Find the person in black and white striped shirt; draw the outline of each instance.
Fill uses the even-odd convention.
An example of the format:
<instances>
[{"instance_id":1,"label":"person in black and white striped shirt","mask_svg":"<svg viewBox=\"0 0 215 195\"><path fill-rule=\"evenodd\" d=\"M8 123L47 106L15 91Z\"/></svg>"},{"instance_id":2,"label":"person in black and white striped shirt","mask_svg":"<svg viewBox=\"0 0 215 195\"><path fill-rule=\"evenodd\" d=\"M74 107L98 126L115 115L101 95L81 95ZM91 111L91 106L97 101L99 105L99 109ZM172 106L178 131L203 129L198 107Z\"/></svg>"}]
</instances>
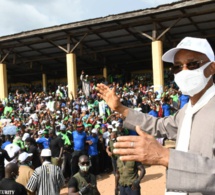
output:
<instances>
[{"instance_id":1,"label":"person in black and white striped shirt","mask_svg":"<svg viewBox=\"0 0 215 195\"><path fill-rule=\"evenodd\" d=\"M43 162L42 166L38 167L34 172L29 180L29 181L26 187L30 192L35 192L36 190L37 195L58 195L60 194L60 190L64 185L65 180L63 174L61 170L58 166L51 164L51 150L49 149L43 149L41 153L41 156L43 160Z\"/></svg>"}]
</instances>

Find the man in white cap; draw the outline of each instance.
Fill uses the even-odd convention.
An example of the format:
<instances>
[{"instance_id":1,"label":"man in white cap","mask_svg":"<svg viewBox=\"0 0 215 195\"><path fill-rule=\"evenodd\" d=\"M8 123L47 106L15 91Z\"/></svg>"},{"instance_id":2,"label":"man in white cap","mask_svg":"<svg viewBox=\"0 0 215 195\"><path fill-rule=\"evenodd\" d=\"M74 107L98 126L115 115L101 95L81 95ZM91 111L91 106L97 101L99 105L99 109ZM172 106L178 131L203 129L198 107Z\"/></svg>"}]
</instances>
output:
<instances>
[{"instance_id":1,"label":"man in white cap","mask_svg":"<svg viewBox=\"0 0 215 195\"><path fill-rule=\"evenodd\" d=\"M19 168L19 173L20 173L16 179L16 183L17 182L23 185L24 186L26 186L28 182L34 171L31 167L31 159L33 154L32 153L22 152L23 153L19 154L18 161L20 165ZM34 193L28 192L28 195L32 195L36 193Z\"/></svg>"},{"instance_id":2,"label":"man in white cap","mask_svg":"<svg viewBox=\"0 0 215 195\"><path fill-rule=\"evenodd\" d=\"M115 91L102 84L98 84L99 96L105 100L112 110L118 111L125 117L124 126L129 129L135 129L140 136L124 136L118 137L117 141L114 145L115 148L114 153L121 155L120 159L124 161L134 160L142 162L143 164L156 165L162 165L167 167L167 179L166 186L169 191L175 191L172 193L182 192L178 194L212 195L215 194L215 187L214 183L215 177L214 173L215 169L214 151L215 141L214 137L215 131L215 122L214 118L215 114L215 87L213 81L213 76L215 72L214 52L206 39L186 37L174 48L166 52L162 57L163 61L174 63L172 70L174 74L176 83L179 87L183 94L191 96L189 102L173 116L162 118L156 118L133 110L126 107L121 104L119 98L115 95ZM161 135L166 136L170 139L177 139L176 146L176 150L164 148L152 137ZM153 136L146 134L143 130L153 135Z\"/></svg>"},{"instance_id":3,"label":"man in white cap","mask_svg":"<svg viewBox=\"0 0 215 195\"><path fill-rule=\"evenodd\" d=\"M51 150L49 149L43 149L41 152L41 157L43 161L43 162L42 166L38 167L33 173L26 187L30 192L37 192L37 194L44 195L59 195L60 193L60 189L63 187L64 183L64 177L61 170L58 166L51 164L51 155L52 157Z\"/></svg>"}]
</instances>

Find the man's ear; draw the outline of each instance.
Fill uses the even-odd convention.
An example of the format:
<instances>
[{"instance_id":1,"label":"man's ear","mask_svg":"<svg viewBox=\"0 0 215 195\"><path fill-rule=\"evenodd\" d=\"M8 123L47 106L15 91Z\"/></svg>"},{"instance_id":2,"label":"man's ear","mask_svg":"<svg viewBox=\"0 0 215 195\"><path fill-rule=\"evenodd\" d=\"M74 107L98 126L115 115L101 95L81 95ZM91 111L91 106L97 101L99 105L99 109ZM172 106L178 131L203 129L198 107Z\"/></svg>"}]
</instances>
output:
<instances>
[{"instance_id":1,"label":"man's ear","mask_svg":"<svg viewBox=\"0 0 215 195\"><path fill-rule=\"evenodd\" d=\"M205 68L204 74L207 79L210 75L214 75L215 73L215 62L211 62L209 66Z\"/></svg>"},{"instance_id":2,"label":"man's ear","mask_svg":"<svg viewBox=\"0 0 215 195\"><path fill-rule=\"evenodd\" d=\"M215 61L211 63L210 66L211 71L211 75L214 75L215 73Z\"/></svg>"}]
</instances>

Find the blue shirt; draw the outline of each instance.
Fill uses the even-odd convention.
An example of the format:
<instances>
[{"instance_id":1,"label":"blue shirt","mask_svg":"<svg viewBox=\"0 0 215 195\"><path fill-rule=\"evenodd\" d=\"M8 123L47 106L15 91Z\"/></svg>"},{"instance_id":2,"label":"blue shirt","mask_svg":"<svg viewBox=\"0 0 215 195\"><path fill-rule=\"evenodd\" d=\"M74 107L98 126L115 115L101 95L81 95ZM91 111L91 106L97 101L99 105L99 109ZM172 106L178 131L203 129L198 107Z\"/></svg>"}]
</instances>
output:
<instances>
[{"instance_id":1,"label":"blue shirt","mask_svg":"<svg viewBox=\"0 0 215 195\"><path fill-rule=\"evenodd\" d=\"M79 133L78 131L74 131L72 134L73 138L74 148L74 150L79 151L84 151L85 147L86 135L86 133L84 132Z\"/></svg>"},{"instance_id":2,"label":"blue shirt","mask_svg":"<svg viewBox=\"0 0 215 195\"><path fill-rule=\"evenodd\" d=\"M8 145L12 143L9 141L7 141L3 143L1 147L3 149Z\"/></svg>"},{"instance_id":3,"label":"blue shirt","mask_svg":"<svg viewBox=\"0 0 215 195\"><path fill-rule=\"evenodd\" d=\"M87 139L88 140L92 141L92 143L93 144L89 145L88 150L88 154L89 156L93 156L98 155L98 151L97 147L98 141L98 136L94 137L92 136L88 136Z\"/></svg>"},{"instance_id":4,"label":"blue shirt","mask_svg":"<svg viewBox=\"0 0 215 195\"><path fill-rule=\"evenodd\" d=\"M180 103L180 109L187 103L188 103L189 100L189 96L187 95L183 95L183 94L179 97Z\"/></svg>"},{"instance_id":5,"label":"blue shirt","mask_svg":"<svg viewBox=\"0 0 215 195\"><path fill-rule=\"evenodd\" d=\"M162 105L163 112L163 116L166 117L170 115L170 105L165 103Z\"/></svg>"},{"instance_id":6,"label":"blue shirt","mask_svg":"<svg viewBox=\"0 0 215 195\"><path fill-rule=\"evenodd\" d=\"M49 140L47 138L43 137L39 138L36 142L36 143L41 144L43 145L43 149L45 149L49 148Z\"/></svg>"},{"instance_id":7,"label":"blue shirt","mask_svg":"<svg viewBox=\"0 0 215 195\"><path fill-rule=\"evenodd\" d=\"M147 114L154 116L154 117L158 117L158 112L154 110L152 110Z\"/></svg>"}]
</instances>

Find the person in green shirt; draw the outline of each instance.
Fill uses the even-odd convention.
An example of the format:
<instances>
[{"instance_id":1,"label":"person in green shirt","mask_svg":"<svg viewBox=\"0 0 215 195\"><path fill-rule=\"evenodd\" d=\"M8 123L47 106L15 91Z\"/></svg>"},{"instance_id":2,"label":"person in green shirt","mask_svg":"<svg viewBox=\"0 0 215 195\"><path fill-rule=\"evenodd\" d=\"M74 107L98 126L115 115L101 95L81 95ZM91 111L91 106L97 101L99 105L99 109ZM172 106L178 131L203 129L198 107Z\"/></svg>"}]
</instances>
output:
<instances>
[{"instance_id":1,"label":"person in green shirt","mask_svg":"<svg viewBox=\"0 0 215 195\"><path fill-rule=\"evenodd\" d=\"M10 103L6 103L8 104L5 106L3 114L5 118L9 118L11 114L13 111L13 109Z\"/></svg>"}]
</instances>

